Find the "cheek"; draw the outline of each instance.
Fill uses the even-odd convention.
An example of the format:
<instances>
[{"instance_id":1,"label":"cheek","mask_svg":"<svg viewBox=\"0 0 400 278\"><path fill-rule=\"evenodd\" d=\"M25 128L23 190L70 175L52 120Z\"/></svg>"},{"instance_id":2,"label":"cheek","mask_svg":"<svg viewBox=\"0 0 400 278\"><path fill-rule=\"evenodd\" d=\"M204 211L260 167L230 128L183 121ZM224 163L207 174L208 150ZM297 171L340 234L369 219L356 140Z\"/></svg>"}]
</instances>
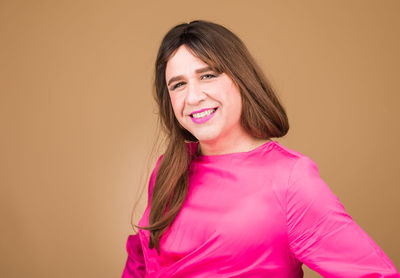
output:
<instances>
[{"instance_id":1,"label":"cheek","mask_svg":"<svg viewBox=\"0 0 400 278\"><path fill-rule=\"evenodd\" d=\"M170 95L170 99L173 110L176 117L178 118L182 115L183 107L183 101L176 97L174 97Z\"/></svg>"},{"instance_id":2,"label":"cheek","mask_svg":"<svg viewBox=\"0 0 400 278\"><path fill-rule=\"evenodd\" d=\"M220 97L224 99L222 100L225 104L228 107L226 107L233 115L240 114L242 109L242 99L241 94L239 88L235 86L232 82L227 82L226 86L223 88L225 89L220 91L225 93Z\"/></svg>"},{"instance_id":3,"label":"cheek","mask_svg":"<svg viewBox=\"0 0 400 278\"><path fill-rule=\"evenodd\" d=\"M242 101L240 93L239 93L236 91L231 91L232 95L230 103L230 107L229 111L231 116L232 121L236 122L239 121L240 121L242 110Z\"/></svg>"},{"instance_id":4,"label":"cheek","mask_svg":"<svg viewBox=\"0 0 400 278\"><path fill-rule=\"evenodd\" d=\"M235 122L240 120L242 110L242 106L241 101L238 101L238 99L235 99L231 104L230 112L231 120Z\"/></svg>"},{"instance_id":5,"label":"cheek","mask_svg":"<svg viewBox=\"0 0 400 278\"><path fill-rule=\"evenodd\" d=\"M235 107L237 108L238 112L241 112L242 108L242 98L240 94L239 92L235 99Z\"/></svg>"}]
</instances>

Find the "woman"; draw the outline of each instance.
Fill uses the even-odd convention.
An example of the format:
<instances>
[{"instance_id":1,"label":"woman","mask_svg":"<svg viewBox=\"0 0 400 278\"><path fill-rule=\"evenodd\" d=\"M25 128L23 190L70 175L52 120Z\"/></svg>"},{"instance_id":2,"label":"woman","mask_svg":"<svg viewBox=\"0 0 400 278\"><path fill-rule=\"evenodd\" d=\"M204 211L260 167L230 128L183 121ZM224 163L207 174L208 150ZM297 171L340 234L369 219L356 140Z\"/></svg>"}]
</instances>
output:
<instances>
[{"instance_id":1,"label":"woman","mask_svg":"<svg viewBox=\"0 0 400 278\"><path fill-rule=\"evenodd\" d=\"M307 156L282 146L271 138L284 136L289 130L288 120L284 109L260 70L239 38L223 26L205 21L194 21L188 24L177 25L168 32L161 43L156 62L155 86L161 121L169 140L166 151L158 160L149 181L148 205L138 225L138 234L130 236L127 243L128 257L123 277L303 277L301 265L305 264L325 277L400 277L392 262L364 231L349 216L337 198L319 176L316 164Z\"/></svg>"}]
</instances>

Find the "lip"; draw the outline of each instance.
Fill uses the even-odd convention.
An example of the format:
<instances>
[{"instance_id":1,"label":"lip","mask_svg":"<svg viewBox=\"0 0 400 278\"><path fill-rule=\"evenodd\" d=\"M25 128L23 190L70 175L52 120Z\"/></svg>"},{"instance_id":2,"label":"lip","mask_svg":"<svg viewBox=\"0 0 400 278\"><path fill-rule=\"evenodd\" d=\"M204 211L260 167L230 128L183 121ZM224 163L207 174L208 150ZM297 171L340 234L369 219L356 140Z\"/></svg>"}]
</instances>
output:
<instances>
[{"instance_id":1,"label":"lip","mask_svg":"<svg viewBox=\"0 0 400 278\"><path fill-rule=\"evenodd\" d=\"M208 110L213 109L217 109L217 107L213 107L215 108L206 108L196 111L194 111L190 113L190 116L193 114L202 112Z\"/></svg>"},{"instance_id":2,"label":"lip","mask_svg":"<svg viewBox=\"0 0 400 278\"><path fill-rule=\"evenodd\" d=\"M195 118L191 116L190 118L191 118L193 122L197 124L201 124L206 122L212 118L215 114L217 112L218 108L217 109L216 107L214 112L207 116L202 118ZM209 108L201 110L199 110L200 112L203 111L211 109ZM192 112L195 113L200 113L196 111L197 112ZM211 108L212 109L213 109L215 108Z\"/></svg>"}]
</instances>

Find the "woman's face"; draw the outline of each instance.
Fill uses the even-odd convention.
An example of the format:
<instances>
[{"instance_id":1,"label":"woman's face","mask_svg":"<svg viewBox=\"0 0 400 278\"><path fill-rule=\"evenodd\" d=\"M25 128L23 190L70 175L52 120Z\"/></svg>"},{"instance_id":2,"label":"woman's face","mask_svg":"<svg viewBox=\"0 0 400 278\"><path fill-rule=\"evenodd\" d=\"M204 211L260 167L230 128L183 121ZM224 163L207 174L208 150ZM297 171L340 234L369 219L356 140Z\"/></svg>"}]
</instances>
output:
<instances>
[{"instance_id":1,"label":"woman's face","mask_svg":"<svg viewBox=\"0 0 400 278\"><path fill-rule=\"evenodd\" d=\"M213 144L221 140L236 141L238 134L243 134L243 130L240 124L240 119L242 107L241 95L239 89L228 75L224 73L220 74L212 70L209 66L200 59L192 54L185 45L181 45L170 58L167 63L165 75L170 98L175 115L180 124L200 141L209 144ZM233 140L232 136L236 136Z\"/></svg>"}]
</instances>

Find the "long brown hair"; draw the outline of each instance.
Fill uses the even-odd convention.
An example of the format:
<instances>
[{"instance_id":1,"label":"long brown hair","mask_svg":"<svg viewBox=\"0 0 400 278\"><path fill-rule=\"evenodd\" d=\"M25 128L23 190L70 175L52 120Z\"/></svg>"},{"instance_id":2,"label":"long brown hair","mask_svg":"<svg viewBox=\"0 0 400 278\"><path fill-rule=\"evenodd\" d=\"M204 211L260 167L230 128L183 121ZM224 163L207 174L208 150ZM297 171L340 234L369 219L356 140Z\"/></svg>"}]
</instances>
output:
<instances>
[{"instance_id":1,"label":"long brown hair","mask_svg":"<svg viewBox=\"0 0 400 278\"><path fill-rule=\"evenodd\" d=\"M255 137L267 139L274 137L282 137L288 132L289 126L288 119L285 111L264 75L253 59L243 42L229 30L221 25L206 21L198 20L188 23L180 24L174 27L166 34L161 43L155 65L155 99L158 105L161 124L169 142L158 167L154 187L152 191L149 221L149 226L137 228L149 230L150 234L149 248L151 249L155 246L158 253L160 252L159 246L161 237L168 227L172 223L179 212L185 200L188 190L188 170L193 154L189 153L185 142L190 141L194 142L198 139L181 126L175 117L170 100L165 78L166 65L171 55L182 45L187 46L193 54L212 67L217 71L226 73L239 87L242 99L242 106L241 123L247 132Z\"/></svg>"}]
</instances>

